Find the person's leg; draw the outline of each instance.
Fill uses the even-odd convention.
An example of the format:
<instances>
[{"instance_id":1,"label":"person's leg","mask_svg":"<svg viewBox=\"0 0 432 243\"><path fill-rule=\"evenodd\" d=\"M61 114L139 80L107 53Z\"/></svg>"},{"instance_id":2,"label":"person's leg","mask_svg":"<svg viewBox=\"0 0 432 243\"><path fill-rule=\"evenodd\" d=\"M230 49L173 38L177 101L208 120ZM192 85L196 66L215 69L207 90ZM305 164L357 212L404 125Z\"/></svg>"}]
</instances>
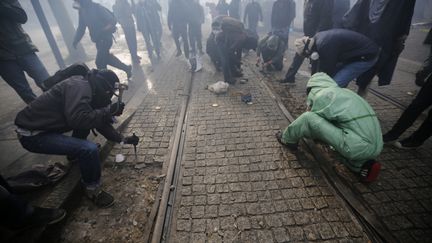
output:
<instances>
[{"instance_id":1,"label":"person's leg","mask_svg":"<svg viewBox=\"0 0 432 243\"><path fill-rule=\"evenodd\" d=\"M145 41L148 54L148 56L150 59L151 61L153 58L153 47L151 42L151 38L148 29L147 31L143 31L142 33L144 40Z\"/></svg>"},{"instance_id":2,"label":"person's leg","mask_svg":"<svg viewBox=\"0 0 432 243\"><path fill-rule=\"evenodd\" d=\"M177 52L176 56L180 56L182 53L180 45L180 39L179 41L180 35L180 33L179 26L175 25L173 25L172 30L172 35L176 46Z\"/></svg>"},{"instance_id":3,"label":"person's leg","mask_svg":"<svg viewBox=\"0 0 432 243\"><path fill-rule=\"evenodd\" d=\"M423 86L425 82L425 79L432 74L432 45L430 45L430 52L428 57L425 61L421 69L416 74L416 78L415 83L419 86Z\"/></svg>"},{"instance_id":4,"label":"person's leg","mask_svg":"<svg viewBox=\"0 0 432 243\"><path fill-rule=\"evenodd\" d=\"M432 105L432 77L430 77L423 87L420 90L416 97L402 114L401 116L395 124L390 131L389 131L383 136L384 142L388 142L393 141L400 137L408 128L412 126L412 125L422 112ZM428 127L427 119L424 121L426 122L425 127ZM430 113L428 117L430 120ZM427 135L427 133L424 134Z\"/></svg>"},{"instance_id":5,"label":"person's leg","mask_svg":"<svg viewBox=\"0 0 432 243\"><path fill-rule=\"evenodd\" d=\"M155 52L158 58L160 58L160 50L161 46L159 34L157 29L155 28L153 28L151 34L151 38Z\"/></svg>"},{"instance_id":6,"label":"person's leg","mask_svg":"<svg viewBox=\"0 0 432 243\"><path fill-rule=\"evenodd\" d=\"M293 61L287 72L285 76L284 82L288 82L293 83L295 82L295 76L298 71L304 60L304 57L301 56L296 53L294 57Z\"/></svg>"},{"instance_id":7,"label":"person's leg","mask_svg":"<svg viewBox=\"0 0 432 243\"><path fill-rule=\"evenodd\" d=\"M197 52L196 53L197 39L197 30L195 25L191 24L189 24L188 34L189 38L190 46L191 55L194 56Z\"/></svg>"},{"instance_id":8,"label":"person's leg","mask_svg":"<svg viewBox=\"0 0 432 243\"><path fill-rule=\"evenodd\" d=\"M298 143L300 139L305 138L318 140L331 146L344 158L343 163L351 170L355 172L359 172L362 166L367 160L357 161L349 160L350 150L344 140L345 135L343 130L334 125L330 122L316 114L312 112L305 112L293 122L283 131L281 141L286 144L294 144ZM358 140L361 144L363 139L351 133L349 137L352 140ZM356 144L356 141L350 141L351 144Z\"/></svg>"},{"instance_id":9,"label":"person's leg","mask_svg":"<svg viewBox=\"0 0 432 243\"><path fill-rule=\"evenodd\" d=\"M36 95L33 92L26 78L22 67L15 61L0 61L0 75L17 93L21 98L27 104L36 99Z\"/></svg>"},{"instance_id":10,"label":"person's leg","mask_svg":"<svg viewBox=\"0 0 432 243\"><path fill-rule=\"evenodd\" d=\"M347 87L350 82L358 77L363 73L367 71L372 67L373 67L376 62L377 58L373 60L367 61L363 61L350 63L344 66L335 74L333 78L336 82L338 86L343 88Z\"/></svg>"},{"instance_id":11,"label":"person's leg","mask_svg":"<svg viewBox=\"0 0 432 243\"><path fill-rule=\"evenodd\" d=\"M43 81L44 81L50 77L50 76L45 67L38 57L35 53L31 53L31 54L26 55L18 59L18 61L20 65L27 74L34 79L35 83L43 90L42 85Z\"/></svg>"},{"instance_id":12,"label":"person's leg","mask_svg":"<svg viewBox=\"0 0 432 243\"><path fill-rule=\"evenodd\" d=\"M92 187L100 185L101 170L98 147L95 143L85 140L54 133L42 133L37 135L28 137L24 136L20 137L20 142L24 148L31 152L38 153L70 156L77 159L79 164L83 184L87 187Z\"/></svg>"},{"instance_id":13,"label":"person's leg","mask_svg":"<svg viewBox=\"0 0 432 243\"><path fill-rule=\"evenodd\" d=\"M103 39L99 39L96 43L96 47L97 51L96 58L95 62L97 69L107 69L108 61L110 55L109 51L111 47L110 41L106 38L101 38Z\"/></svg>"},{"instance_id":14,"label":"person's leg","mask_svg":"<svg viewBox=\"0 0 432 243\"><path fill-rule=\"evenodd\" d=\"M183 45L185 56L188 60L189 58L189 43L187 31L187 25L185 24L181 26L181 35L183 43Z\"/></svg>"},{"instance_id":15,"label":"person's leg","mask_svg":"<svg viewBox=\"0 0 432 243\"><path fill-rule=\"evenodd\" d=\"M224 77L224 81L228 83L233 84L235 83L235 81L232 77L231 70L230 58L229 56L230 54L228 49L225 45L225 43L217 43L217 52L219 56L219 60L220 60L223 73Z\"/></svg>"},{"instance_id":16,"label":"person's leg","mask_svg":"<svg viewBox=\"0 0 432 243\"><path fill-rule=\"evenodd\" d=\"M106 70L107 66L108 65L112 66L121 70L127 73L127 77L130 78L132 74L131 71L131 67L127 65L121 61L115 56L111 53L109 52L111 47L113 43L112 36L108 36L101 40L97 42L100 43L102 47L102 57L100 58L105 58L105 60L103 60L99 59L99 62L102 62L101 66L104 66ZM99 52L98 52L96 60L97 63L98 61Z\"/></svg>"},{"instance_id":17,"label":"person's leg","mask_svg":"<svg viewBox=\"0 0 432 243\"><path fill-rule=\"evenodd\" d=\"M133 23L131 24L133 25L128 25L122 26L122 28L124 32L126 40L133 62L138 62L139 60L139 58L137 54L137 44L135 27Z\"/></svg>"},{"instance_id":18,"label":"person's leg","mask_svg":"<svg viewBox=\"0 0 432 243\"><path fill-rule=\"evenodd\" d=\"M197 44L198 50L201 55L203 54L202 39L202 27L200 23L198 27L197 26L197 31L196 40L195 40Z\"/></svg>"}]
</instances>

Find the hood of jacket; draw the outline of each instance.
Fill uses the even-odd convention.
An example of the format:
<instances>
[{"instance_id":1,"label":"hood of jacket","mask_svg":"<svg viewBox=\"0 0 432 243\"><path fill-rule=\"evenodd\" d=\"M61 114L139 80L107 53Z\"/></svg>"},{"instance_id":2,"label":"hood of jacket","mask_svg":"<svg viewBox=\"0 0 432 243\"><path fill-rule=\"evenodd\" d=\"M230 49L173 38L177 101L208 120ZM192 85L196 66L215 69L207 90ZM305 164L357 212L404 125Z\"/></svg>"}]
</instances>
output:
<instances>
[{"instance_id":1,"label":"hood of jacket","mask_svg":"<svg viewBox=\"0 0 432 243\"><path fill-rule=\"evenodd\" d=\"M313 75L312 76L309 80L307 84L307 89L311 88L307 98L307 102L308 106L312 106L312 102L316 97L316 96L322 89L334 87L338 87L337 83L329 76L322 72L320 72Z\"/></svg>"}]
</instances>

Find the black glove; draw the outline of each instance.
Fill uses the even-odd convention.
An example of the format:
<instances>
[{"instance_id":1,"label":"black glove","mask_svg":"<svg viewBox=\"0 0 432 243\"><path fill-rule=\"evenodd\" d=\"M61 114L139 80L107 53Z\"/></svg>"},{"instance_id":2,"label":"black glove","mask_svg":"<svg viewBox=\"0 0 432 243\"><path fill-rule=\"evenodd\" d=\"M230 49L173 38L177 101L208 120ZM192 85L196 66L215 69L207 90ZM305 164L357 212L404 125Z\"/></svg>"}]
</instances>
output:
<instances>
[{"instance_id":1,"label":"black glove","mask_svg":"<svg viewBox=\"0 0 432 243\"><path fill-rule=\"evenodd\" d=\"M123 111L124 111L125 105L123 102L117 102L110 105L110 113L114 116L118 116L122 115Z\"/></svg>"},{"instance_id":2,"label":"black glove","mask_svg":"<svg viewBox=\"0 0 432 243\"><path fill-rule=\"evenodd\" d=\"M135 135L129 136L124 138L123 141L126 144L133 144L134 146L138 145L139 141L139 137L134 134Z\"/></svg>"}]
</instances>

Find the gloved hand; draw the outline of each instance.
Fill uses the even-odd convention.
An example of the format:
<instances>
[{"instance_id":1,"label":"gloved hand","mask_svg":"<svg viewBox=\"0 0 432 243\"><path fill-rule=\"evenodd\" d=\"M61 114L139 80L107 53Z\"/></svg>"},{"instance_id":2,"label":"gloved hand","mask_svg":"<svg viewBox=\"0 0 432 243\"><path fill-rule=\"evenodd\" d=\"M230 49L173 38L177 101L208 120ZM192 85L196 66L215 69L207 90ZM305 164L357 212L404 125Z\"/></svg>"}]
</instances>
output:
<instances>
[{"instance_id":1,"label":"gloved hand","mask_svg":"<svg viewBox=\"0 0 432 243\"><path fill-rule=\"evenodd\" d=\"M136 146L137 144L138 146L139 141L139 137L134 134L134 135L126 137L123 140L124 144L131 144Z\"/></svg>"},{"instance_id":2,"label":"gloved hand","mask_svg":"<svg viewBox=\"0 0 432 243\"><path fill-rule=\"evenodd\" d=\"M124 111L125 105L123 102L117 102L110 105L110 113L114 116L118 116L122 115L123 111Z\"/></svg>"}]
</instances>

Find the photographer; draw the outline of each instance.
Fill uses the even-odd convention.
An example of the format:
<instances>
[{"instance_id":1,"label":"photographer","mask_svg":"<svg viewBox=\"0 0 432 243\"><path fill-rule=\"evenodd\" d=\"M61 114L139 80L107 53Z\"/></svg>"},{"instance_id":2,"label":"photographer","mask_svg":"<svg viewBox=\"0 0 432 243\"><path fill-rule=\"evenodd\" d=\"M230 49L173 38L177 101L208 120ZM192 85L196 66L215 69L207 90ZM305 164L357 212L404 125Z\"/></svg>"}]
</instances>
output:
<instances>
[{"instance_id":1,"label":"photographer","mask_svg":"<svg viewBox=\"0 0 432 243\"><path fill-rule=\"evenodd\" d=\"M127 144L138 144L138 138L134 136L123 138L112 126L112 117L121 115L124 109L125 104L121 102L111 103L111 99L119 84L119 80L115 73L109 70L93 70L84 76L73 76L55 85L25 108L19 112L15 120L19 140L23 147L29 151L37 153L61 155L66 155L79 163L83 185L85 189L86 196L90 198L96 206L103 208L111 206L114 201L112 196L102 190L100 181L101 173L101 165L99 156L98 147L95 143L85 140L91 129L95 129L107 139L118 143L123 142ZM72 137L62 134L73 130Z\"/></svg>"}]
</instances>

